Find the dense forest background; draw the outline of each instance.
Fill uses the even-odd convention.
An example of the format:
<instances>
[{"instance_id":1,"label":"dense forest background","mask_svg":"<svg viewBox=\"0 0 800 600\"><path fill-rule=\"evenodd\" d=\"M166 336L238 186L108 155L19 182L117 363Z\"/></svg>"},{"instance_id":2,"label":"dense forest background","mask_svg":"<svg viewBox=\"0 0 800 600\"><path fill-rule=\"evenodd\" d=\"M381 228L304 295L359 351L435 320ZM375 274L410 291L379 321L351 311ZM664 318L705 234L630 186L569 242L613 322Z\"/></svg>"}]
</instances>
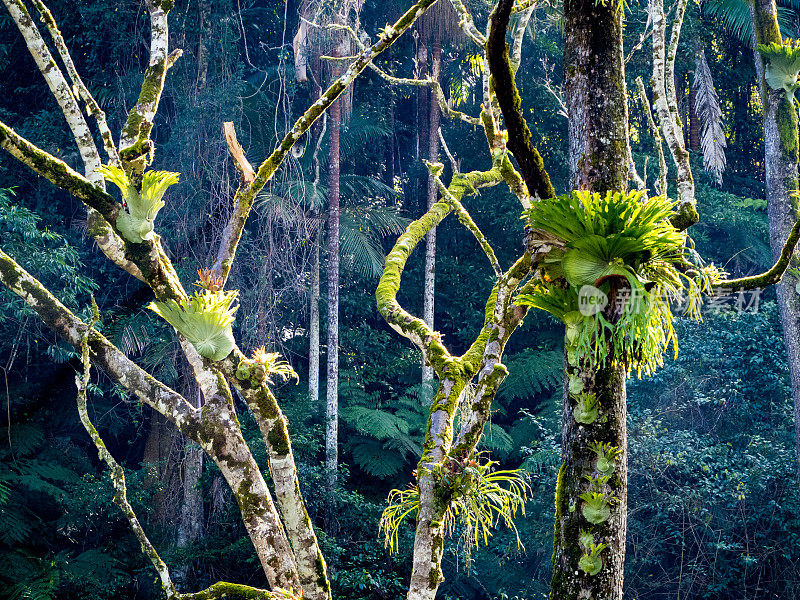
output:
<instances>
[{"instance_id":1,"label":"dense forest background","mask_svg":"<svg viewBox=\"0 0 800 600\"><path fill-rule=\"evenodd\" d=\"M655 375L629 385L630 510L625 585L628 598L800 598L800 503L795 470L791 396L774 292L767 290L750 306L708 305L702 323L679 321L680 353ZM402 531L400 553L392 556L378 535L378 521L388 490L407 486L417 460L432 390L421 382L420 355L391 332L376 310L373 292L390 236L426 208L430 95L425 89L391 86L368 70L357 80L341 129L340 467L334 520L320 536L337 598L385 600L404 597L412 530ZM0 430L0 598L149 598L159 595L152 571L112 499L112 488L76 413L74 378L79 358L3 288L0 292ZM171 44L184 52L170 72L154 132L159 151L153 167L182 173L160 217L159 234L185 281L209 262L236 179L220 127L231 120L248 155L265 156L311 101L330 67L312 59L309 81L297 84L292 44L303 5L292 0L179 0L171 16ZM700 252L736 276L762 270L770 264L765 200L761 106L755 82L748 5L741 0L708 0L690 5L676 67L681 114L688 128L701 222L691 230ZM312 518L322 524L325 401L311 402L308 395L309 313L317 236L326 237L328 131L317 125L262 194L246 232L230 285L242 291L236 337L248 348L264 345L284 354L301 378L280 388ZM504 466L524 468L534 491L517 525L523 549L509 530L498 529L487 547L471 551L455 531L446 550L441 598L546 598L549 582L555 476L559 460L562 327L543 313L535 313L507 349L509 372L485 436L484 449ZM180 579L203 585L224 578L263 587L264 577L226 486L213 464L205 462L197 485L186 473L197 452L160 417L99 375L92 389L91 413L113 452L128 470L130 496L167 563L181 566ZM171 328L144 309L150 298L145 286L113 266L86 241L86 213L78 203L3 154L0 158L0 244L71 307L86 315L91 293L104 313L103 333L162 380L178 389L185 366ZM80 72L116 130L136 96L147 61L147 18L139 0L50 2ZM535 9L517 77L530 126L559 192L566 189L566 122L558 100L561 71L560 8L554 3ZM78 153L11 17L0 11L0 118L21 134L72 165ZM469 233L448 221L437 230L436 325L456 350L474 338L479 321L463 316L482 312L491 271ZM441 86L452 103L474 112L480 98L479 64L446 18L402 38L378 63L387 71L406 76L421 70L421 48L441 45ZM632 83L637 76L650 79L649 41L641 39L647 19L644 3L627 3L626 49L634 159L652 183L658 168L655 148ZM517 199L495 187L464 200L506 264L523 244ZM702 51L722 108L727 164L720 184L705 171L694 81ZM483 132L442 118L442 136L464 172L480 165ZM400 14L404 3L367 1L359 13L364 29L375 32ZM402 294L404 304L422 313L424 255L411 257ZM785 34L793 38L800 7L791 0L781 8ZM469 5L479 21L489 7L476 0ZM254 440L259 433L244 410L240 416ZM321 298L326 294L324 242Z\"/></svg>"}]
</instances>

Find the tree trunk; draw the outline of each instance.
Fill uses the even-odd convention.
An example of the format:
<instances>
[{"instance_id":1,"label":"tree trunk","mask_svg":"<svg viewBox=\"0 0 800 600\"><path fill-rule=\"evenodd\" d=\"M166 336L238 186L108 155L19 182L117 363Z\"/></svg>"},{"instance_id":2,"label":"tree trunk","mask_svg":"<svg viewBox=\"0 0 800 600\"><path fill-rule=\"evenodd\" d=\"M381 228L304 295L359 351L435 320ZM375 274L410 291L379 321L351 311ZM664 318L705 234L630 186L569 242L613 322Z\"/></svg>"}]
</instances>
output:
<instances>
[{"instance_id":1,"label":"tree trunk","mask_svg":"<svg viewBox=\"0 0 800 600\"><path fill-rule=\"evenodd\" d=\"M319 399L320 342L320 312L319 308L320 296L320 254L321 228L317 227L313 240L312 259L312 276L310 296L309 335L309 398L312 407L316 407Z\"/></svg>"},{"instance_id":2,"label":"tree trunk","mask_svg":"<svg viewBox=\"0 0 800 600\"><path fill-rule=\"evenodd\" d=\"M181 549L200 539L202 535L204 516L203 496L200 481L203 465L203 450L196 444L184 438L183 477L183 494L180 517L176 538L176 546ZM187 577L189 570L189 563L183 563L174 572L175 583L180 586L188 582ZM199 409L201 405L201 397L199 389L195 389L193 394L185 396L194 399L193 405Z\"/></svg>"},{"instance_id":3,"label":"tree trunk","mask_svg":"<svg viewBox=\"0 0 800 600\"><path fill-rule=\"evenodd\" d=\"M329 494L333 491L337 483L338 455L338 348L339 340L338 321L339 299L339 189L340 167L340 145L341 105L338 99L330 108L329 172L328 193L328 340L327 348L326 411L326 483Z\"/></svg>"},{"instance_id":4,"label":"tree trunk","mask_svg":"<svg viewBox=\"0 0 800 600\"><path fill-rule=\"evenodd\" d=\"M621 600L626 532L627 470L626 435L626 391L624 367L608 359L608 367L590 368L585 357L579 357L576 365L567 365L567 374L581 379L584 388L577 394L570 394L567 381L564 386L562 424L562 460L556 492L556 514L551 597L558 600L596 599L601 600ZM592 0L566 0L564 6L565 51L564 63L568 120L570 181L573 189L626 191L628 175L627 102L624 72L622 36L622 6L616 2L599 3ZM619 451L611 478L605 483L597 479L596 453L588 446L593 443L608 443ZM577 396L594 393L599 401L599 417L592 423L576 423L574 411ZM592 492L603 493L610 513L601 521L587 519L586 504L579 496ZM608 545L599 554L601 560L599 572L585 568L581 557L590 555L591 543ZM587 480L587 476L596 478L594 483Z\"/></svg>"},{"instance_id":5,"label":"tree trunk","mask_svg":"<svg viewBox=\"0 0 800 600\"><path fill-rule=\"evenodd\" d=\"M423 318L430 328L434 330L435 280L436 234L436 228L431 228L426 237L426 246L424 288ZM438 162L439 148L439 137L440 109L438 104L431 95L429 106L429 128L428 151L429 161L433 163ZM437 37L433 43L431 77L435 82L439 80L441 64L441 42ZM435 178L429 173L427 184L427 201L426 210L430 209L437 200L437 190ZM422 364L422 382L424 383L432 380L434 375L432 366Z\"/></svg>"},{"instance_id":6,"label":"tree trunk","mask_svg":"<svg viewBox=\"0 0 800 600\"><path fill-rule=\"evenodd\" d=\"M422 152L421 146L426 138L425 134L428 126L426 115L426 108L430 98L429 90L427 86L421 86L417 88L416 103L416 122L417 126L415 130L415 158L419 158ZM415 77L419 79L425 79L428 74L428 56L426 43L421 36L418 40L416 59Z\"/></svg>"},{"instance_id":7,"label":"tree trunk","mask_svg":"<svg viewBox=\"0 0 800 600\"><path fill-rule=\"evenodd\" d=\"M689 149L692 151L696 151L700 150L699 120L696 111L696 91L692 85L689 90Z\"/></svg>"},{"instance_id":8,"label":"tree trunk","mask_svg":"<svg viewBox=\"0 0 800 600\"><path fill-rule=\"evenodd\" d=\"M764 79L764 61L756 49L754 54L764 111L765 174L771 249L774 257L779 256L789 232L798 215L798 202L791 194L798 189L798 116L793 104L782 90L772 90ZM788 361L794 407L795 429L795 447L798 484L800 486L800 298L794 289L798 278L785 276L777 285L777 296ZM777 12L774 0L754 0L752 6L755 44L781 43L781 36L777 21Z\"/></svg>"}]
</instances>

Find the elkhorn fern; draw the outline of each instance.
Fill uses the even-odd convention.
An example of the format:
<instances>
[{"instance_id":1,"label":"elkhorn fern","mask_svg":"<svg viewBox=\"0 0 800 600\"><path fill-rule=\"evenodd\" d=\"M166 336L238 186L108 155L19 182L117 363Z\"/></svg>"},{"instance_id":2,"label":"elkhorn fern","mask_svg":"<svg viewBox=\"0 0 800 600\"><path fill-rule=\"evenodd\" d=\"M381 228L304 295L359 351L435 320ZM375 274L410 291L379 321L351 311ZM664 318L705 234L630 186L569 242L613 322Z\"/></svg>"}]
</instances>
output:
<instances>
[{"instance_id":1,"label":"elkhorn fern","mask_svg":"<svg viewBox=\"0 0 800 600\"><path fill-rule=\"evenodd\" d=\"M216 361L221 360L228 356L235 346L231 327L237 307L230 308L237 296L237 291L215 291L204 290L197 292L186 301L179 303L171 299L164 302L153 302L148 307L162 317L190 341L201 356Z\"/></svg>"},{"instance_id":2,"label":"elkhorn fern","mask_svg":"<svg viewBox=\"0 0 800 600\"><path fill-rule=\"evenodd\" d=\"M795 41L787 39L783 44L774 43L758 45L758 51L768 62L766 66L765 79L768 85L774 90L784 90L788 100L793 101L795 92L800 86L797 81L800 70L800 45Z\"/></svg>"},{"instance_id":3,"label":"elkhorn fern","mask_svg":"<svg viewBox=\"0 0 800 600\"><path fill-rule=\"evenodd\" d=\"M687 313L698 319L700 295L709 291L721 276L714 266L702 266L686 235L676 230L669 222L675 203L663 197L644 198L642 192L600 194L579 191L572 194L538 201L524 215L530 227L543 233L546 239L559 238L564 244L556 243L543 264L544 276L526 285L517 298L516 303L546 310L566 323L566 350L570 365L577 367L579 358L593 364L603 364L609 354L628 367L649 373L662 363L662 356L671 342L677 349L669 300L681 300L687 293L689 298Z\"/></svg>"},{"instance_id":4,"label":"elkhorn fern","mask_svg":"<svg viewBox=\"0 0 800 600\"><path fill-rule=\"evenodd\" d=\"M159 210L164 206L163 197L168 187L178 182L179 178L179 173L163 171L150 171L143 173L141 191L137 190L125 172L119 167L112 165L103 165L98 170L105 178L119 188L124 201L124 209L119 213L116 225L123 237L130 242L139 243L150 238L154 228L154 221Z\"/></svg>"}]
</instances>

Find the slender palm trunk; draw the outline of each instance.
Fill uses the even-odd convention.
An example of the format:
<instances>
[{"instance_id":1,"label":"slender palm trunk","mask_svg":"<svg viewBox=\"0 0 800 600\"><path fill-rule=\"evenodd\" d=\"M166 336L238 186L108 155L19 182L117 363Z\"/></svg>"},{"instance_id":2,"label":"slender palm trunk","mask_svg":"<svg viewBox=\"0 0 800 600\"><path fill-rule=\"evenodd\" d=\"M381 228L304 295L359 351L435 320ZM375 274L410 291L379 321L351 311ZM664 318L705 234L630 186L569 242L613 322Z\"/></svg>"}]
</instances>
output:
<instances>
[{"instance_id":1,"label":"slender palm trunk","mask_svg":"<svg viewBox=\"0 0 800 600\"><path fill-rule=\"evenodd\" d=\"M427 86L422 86L417 89L415 108L416 117L415 121L417 125L415 132L415 158L419 158L422 153L422 145L426 139L425 134L427 127L427 118L423 117L430 95ZM416 77L422 79L426 78L428 74L428 59L427 46L424 40L420 37L418 44L416 55Z\"/></svg>"},{"instance_id":2,"label":"slender palm trunk","mask_svg":"<svg viewBox=\"0 0 800 600\"><path fill-rule=\"evenodd\" d=\"M436 237L436 228L432 228L426 237L426 246L424 288L423 318L430 328L434 329L435 277ZM431 93L429 104L428 154L430 162L437 162L439 153L439 138L440 108L433 95ZM437 37L433 44L431 78L438 81L441 67L441 42ZM437 196L436 182L433 176L429 175L427 183L427 211L436 202ZM433 377L433 367L423 364L422 371L422 382L432 381Z\"/></svg>"},{"instance_id":3,"label":"slender palm trunk","mask_svg":"<svg viewBox=\"0 0 800 600\"><path fill-rule=\"evenodd\" d=\"M776 258L779 254L799 211L797 197L792 195L798 188L798 116L793 104L782 90L772 90L764 79L764 62L760 54L755 50L755 61L764 109L765 177L771 251ZM794 289L798 279L786 276L776 287L779 310L788 357L788 362L794 407L795 429L795 447L798 482L800 486L800 298ZM752 7L755 44L781 43L781 36L777 21L777 10L774 0L753 0Z\"/></svg>"},{"instance_id":4,"label":"slender palm trunk","mask_svg":"<svg viewBox=\"0 0 800 600\"><path fill-rule=\"evenodd\" d=\"M319 399L320 348L320 312L319 308L320 296L320 257L321 229L319 226L314 235L312 253L312 275L310 295L309 332L309 378L308 387L311 406L316 407Z\"/></svg>"},{"instance_id":5,"label":"slender palm trunk","mask_svg":"<svg viewBox=\"0 0 800 600\"><path fill-rule=\"evenodd\" d=\"M327 354L326 407L326 483L329 493L335 488L337 481L338 457L338 357L339 335L338 321L339 301L339 189L340 167L340 142L341 106L339 100L332 105L330 112L329 167L328 198L328 333Z\"/></svg>"},{"instance_id":6,"label":"slender palm trunk","mask_svg":"<svg viewBox=\"0 0 800 600\"><path fill-rule=\"evenodd\" d=\"M621 600L626 532L627 471L626 432L626 388L624 367L608 362L606 367L591 366L587 357L579 357L575 364L567 363L567 375L583 387L576 393L575 383L571 394L566 380L564 385L562 423L562 465L558 475L551 598L559 600L575 600L586 598ZM627 187L627 106L622 43L622 7L616 2L599 3L592 0L566 0L564 4L565 51L564 65L568 113L569 153L571 188L603 192L609 190L625 191ZM596 455L588 446L593 443L608 443L620 450L611 478L604 482L597 477ZM588 492L604 493L610 508L609 517L598 523L589 521L584 513L585 503L579 496ZM594 394L599 400L599 417L590 423L576 421L574 412L579 397ZM601 553L602 567L596 574L579 567L581 557L589 553L588 534L593 544L608 544ZM592 484L586 477L595 477ZM613 311L613 298L609 308Z\"/></svg>"}]
</instances>

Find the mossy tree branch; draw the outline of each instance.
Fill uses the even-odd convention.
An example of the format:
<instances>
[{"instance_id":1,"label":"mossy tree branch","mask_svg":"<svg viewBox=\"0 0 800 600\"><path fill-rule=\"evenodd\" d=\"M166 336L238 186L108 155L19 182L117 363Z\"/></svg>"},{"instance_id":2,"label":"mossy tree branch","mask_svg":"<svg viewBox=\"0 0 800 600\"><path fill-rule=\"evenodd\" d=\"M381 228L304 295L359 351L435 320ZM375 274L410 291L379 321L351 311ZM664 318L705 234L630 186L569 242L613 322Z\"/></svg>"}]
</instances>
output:
<instances>
[{"instance_id":1,"label":"mossy tree branch","mask_svg":"<svg viewBox=\"0 0 800 600\"><path fill-rule=\"evenodd\" d=\"M522 113L521 100L516 85L506 41L507 28L515 0L500 0L492 15L490 29L486 45L486 53L492 80L492 87L501 110L508 132L508 147L516 159L530 194L540 198L550 198L555 196L555 192L541 156L531 141L531 133Z\"/></svg>"},{"instance_id":2,"label":"mossy tree branch","mask_svg":"<svg viewBox=\"0 0 800 600\"><path fill-rule=\"evenodd\" d=\"M486 304L486 313L483 328L477 340L464 356L468 361L480 356L474 396L469 406L464 406L460 430L450 455L458 457L466 457L474 452L481 438L484 427L490 416L492 403L500 385L508 374L506 367L501 363L506 343L527 314L527 308L512 304L513 295L519 285L529 274L533 265L531 253L526 252L497 282Z\"/></svg>"},{"instance_id":3,"label":"mossy tree branch","mask_svg":"<svg viewBox=\"0 0 800 600\"><path fill-rule=\"evenodd\" d=\"M436 0L418 0L392 25L385 28L381 33L378 40L358 56L337 80L332 83L312 106L308 108L269 156L260 165L251 184L235 193L233 213L223 234L223 240L214 267L215 274L225 280L229 274L241 236L255 197L272 177L293 145L299 140L312 125L337 99L365 68L380 54L394 43Z\"/></svg>"},{"instance_id":4,"label":"mossy tree branch","mask_svg":"<svg viewBox=\"0 0 800 600\"><path fill-rule=\"evenodd\" d=\"M666 50L666 19L664 13L663 0L650 0L650 9L653 22L653 73L651 84L653 91L653 106L658 117L660 127L676 168L678 202L672 222L677 229L684 230L698 222L699 218L696 207L695 187L682 127L676 106L674 75L674 55L676 51L687 0L679 0L672 32L669 57Z\"/></svg>"},{"instance_id":5,"label":"mossy tree branch","mask_svg":"<svg viewBox=\"0 0 800 600\"><path fill-rule=\"evenodd\" d=\"M795 250L800 240L800 220L796 220L776 262L769 270L757 275L722 281L715 289L716 293L725 294L748 290L761 289L779 282L791 264Z\"/></svg>"},{"instance_id":6,"label":"mossy tree branch","mask_svg":"<svg viewBox=\"0 0 800 600\"><path fill-rule=\"evenodd\" d=\"M42 0L34 0L33 2L48 30L69 77L72 83L72 89L77 92L77 96L85 102L88 113L94 117L103 142L104 148L111 164L120 165L120 159L112 134L108 126L105 114L96 101L86 86L78 73L62 35L52 14Z\"/></svg>"},{"instance_id":7,"label":"mossy tree branch","mask_svg":"<svg viewBox=\"0 0 800 600\"><path fill-rule=\"evenodd\" d=\"M153 146L150 135L164 86L167 70L180 55L181 50L169 55L168 15L174 4L173 0L147 0L146 4L150 19L151 28L149 65L145 71L142 86L136 103L129 112L120 136L119 153L127 173L140 175L152 158Z\"/></svg>"},{"instance_id":8,"label":"mossy tree branch","mask_svg":"<svg viewBox=\"0 0 800 600\"><path fill-rule=\"evenodd\" d=\"M127 486L123 467L112 456L89 417L87 403L87 390L90 379L91 366L89 342L90 333L94 332L93 327L99 319L99 311L93 301L94 317L87 327L81 343L81 361L84 372L76 377L78 392L77 402L80 420L93 442L100 458L109 467L111 480L114 490L114 501L120 508L127 519L138 541L143 552L150 560L157 572L165 595L168 600L208 600L216 598L232 598L276 600L299 600L299 596L285 590L269 591L238 584L223 582L218 582L206 589L196 593L177 593L168 568L149 539L133 508L127 500Z\"/></svg>"},{"instance_id":9,"label":"mossy tree branch","mask_svg":"<svg viewBox=\"0 0 800 600\"><path fill-rule=\"evenodd\" d=\"M440 175L442 168L442 164L432 164L427 161L423 161L426 165L433 176L442 197L450 206L458 219L473 235L488 259L496 276L501 277L503 273L494 251L488 240L474 221L469 213L460 202L448 189L441 180Z\"/></svg>"},{"instance_id":10,"label":"mossy tree branch","mask_svg":"<svg viewBox=\"0 0 800 600\"><path fill-rule=\"evenodd\" d=\"M269 456L270 471L275 488L276 504L292 545L297 564L299 578L305 598L328 599L332 598L326 562L322 553L301 492L288 429L288 423L268 383L269 373L262 364L255 360L248 360L237 348L224 360L214 365L241 394L252 413L258 425Z\"/></svg>"},{"instance_id":11,"label":"mossy tree branch","mask_svg":"<svg viewBox=\"0 0 800 600\"><path fill-rule=\"evenodd\" d=\"M99 320L99 310L92 297L94 316L83 333L80 346L83 373L76 376L76 383L78 390L77 399L78 411L81 422L92 440L102 461L106 463L110 471L110 477L114 490L114 501L120 508L127 519L133 532L137 539L143 552L149 559L158 573L162 588L167 598L172 599L178 596L167 567L146 534L133 508L127 500L127 489L124 469L112 456L89 417L87 403L87 389L90 381L91 369L89 338L94 326Z\"/></svg>"},{"instance_id":12,"label":"mossy tree branch","mask_svg":"<svg viewBox=\"0 0 800 600\"><path fill-rule=\"evenodd\" d=\"M246 527L272 586L300 589L293 556L265 481L245 442L233 408L233 401L224 380L218 381L213 393L208 396L202 410L194 408L181 396L140 368L96 330L90 330L88 336L91 360L127 390L175 424L182 433L199 444L219 467L234 492ZM9 256L0 250L0 283L19 296L35 311L46 325L76 348L80 348L89 326L76 316Z\"/></svg>"},{"instance_id":13,"label":"mossy tree branch","mask_svg":"<svg viewBox=\"0 0 800 600\"><path fill-rule=\"evenodd\" d=\"M666 195L667 191L667 166L664 153L661 133L655 122L643 82L641 77L637 77L635 81L637 88L639 98L643 108L648 125L655 139L657 152L659 161L659 177L657 187L657 193L660 195Z\"/></svg>"},{"instance_id":14,"label":"mossy tree branch","mask_svg":"<svg viewBox=\"0 0 800 600\"><path fill-rule=\"evenodd\" d=\"M109 376L180 428L193 427L199 424L199 412L179 394L154 378L125 356L121 351L102 335L92 329L89 335L89 345L93 362L103 369ZM0 249L0 283L17 295L36 312L45 324L76 349L80 348L88 326L57 299L38 281Z\"/></svg>"}]
</instances>

